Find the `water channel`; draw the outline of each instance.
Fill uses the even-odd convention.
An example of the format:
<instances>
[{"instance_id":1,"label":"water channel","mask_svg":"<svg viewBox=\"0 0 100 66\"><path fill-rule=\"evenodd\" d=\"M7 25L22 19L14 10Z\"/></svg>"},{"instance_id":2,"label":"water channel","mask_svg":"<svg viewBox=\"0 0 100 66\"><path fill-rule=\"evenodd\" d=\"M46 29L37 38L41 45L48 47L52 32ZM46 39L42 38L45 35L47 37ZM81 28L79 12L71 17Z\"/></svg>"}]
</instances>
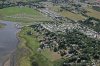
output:
<instances>
[{"instance_id":1,"label":"water channel","mask_svg":"<svg viewBox=\"0 0 100 66\"><path fill-rule=\"evenodd\" d=\"M0 21L0 23L5 24L5 27L4 28L0 28L0 66L2 66L3 63L7 56L13 52L16 48L19 42L19 41L16 34L18 33L19 29L15 27L17 26L14 26L17 24L14 22L4 21Z\"/></svg>"}]
</instances>

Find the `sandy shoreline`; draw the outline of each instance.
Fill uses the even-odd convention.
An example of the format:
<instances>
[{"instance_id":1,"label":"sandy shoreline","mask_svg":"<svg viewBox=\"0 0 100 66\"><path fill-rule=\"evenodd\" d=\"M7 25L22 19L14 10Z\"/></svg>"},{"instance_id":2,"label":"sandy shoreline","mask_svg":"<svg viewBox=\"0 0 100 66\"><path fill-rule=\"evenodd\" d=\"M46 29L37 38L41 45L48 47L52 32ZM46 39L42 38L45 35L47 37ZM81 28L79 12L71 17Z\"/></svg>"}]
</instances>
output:
<instances>
[{"instance_id":1,"label":"sandy shoreline","mask_svg":"<svg viewBox=\"0 0 100 66\"><path fill-rule=\"evenodd\" d=\"M3 62L2 66L10 66L11 61L10 63L11 59L11 54L10 54L6 56L4 61Z\"/></svg>"},{"instance_id":2,"label":"sandy shoreline","mask_svg":"<svg viewBox=\"0 0 100 66\"><path fill-rule=\"evenodd\" d=\"M4 66L10 66L10 59L9 57L3 65Z\"/></svg>"}]
</instances>

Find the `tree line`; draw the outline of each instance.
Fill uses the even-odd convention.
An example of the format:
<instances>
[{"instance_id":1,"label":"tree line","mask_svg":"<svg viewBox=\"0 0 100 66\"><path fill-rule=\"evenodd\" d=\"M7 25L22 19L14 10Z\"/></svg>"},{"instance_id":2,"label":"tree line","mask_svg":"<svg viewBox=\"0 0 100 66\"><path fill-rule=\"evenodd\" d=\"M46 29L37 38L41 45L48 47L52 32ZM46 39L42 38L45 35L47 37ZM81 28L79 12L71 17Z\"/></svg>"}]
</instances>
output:
<instances>
[{"instance_id":1,"label":"tree line","mask_svg":"<svg viewBox=\"0 0 100 66\"><path fill-rule=\"evenodd\" d=\"M14 2L9 1L5 0L0 0L0 9L9 7L18 6L26 6L24 5L35 6L32 4L37 3L38 3L42 1L48 1L46 0L33 0L21 1L17 1L17 0Z\"/></svg>"}]
</instances>

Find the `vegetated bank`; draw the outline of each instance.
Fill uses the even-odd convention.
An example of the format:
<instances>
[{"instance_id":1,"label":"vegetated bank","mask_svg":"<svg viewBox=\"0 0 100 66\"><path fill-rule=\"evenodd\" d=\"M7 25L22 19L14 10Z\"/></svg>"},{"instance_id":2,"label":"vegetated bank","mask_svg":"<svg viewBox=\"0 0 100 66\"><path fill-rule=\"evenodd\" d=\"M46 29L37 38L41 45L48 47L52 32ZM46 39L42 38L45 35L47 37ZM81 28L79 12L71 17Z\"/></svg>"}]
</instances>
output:
<instances>
[{"instance_id":1,"label":"vegetated bank","mask_svg":"<svg viewBox=\"0 0 100 66\"><path fill-rule=\"evenodd\" d=\"M42 27L38 24L36 25L29 26L27 27L23 27L21 33L20 31L19 36L21 39L21 43L19 47L18 48L19 52L18 53L18 63L19 65L17 66L64 66L64 64L68 64L69 66L71 63L71 66L76 66L74 65L79 66L76 64L82 65L86 65L90 64L90 65L92 64L92 60L97 61L97 66L99 66L98 62L100 57L99 54L100 53L99 49L100 45L99 46L100 42L99 40L95 40L91 38L90 38L83 34L75 30L71 31L66 30L66 33L56 33L58 32L54 33L50 32L47 30L42 29ZM42 42L46 42L48 43L46 47L49 46L47 50L47 48L43 48L44 47L46 46L40 44L41 40L43 40L45 39L46 40ZM58 42L58 48L54 43L53 45L52 40ZM60 53L58 54L62 56L59 56L54 53L57 53L58 52ZM49 38L52 41L48 41ZM50 48L53 51L49 51ZM41 50L38 48L42 48L42 49ZM57 56L59 57L57 59L56 56L57 57ZM65 52L68 51L68 53ZM53 58L51 57L56 57L54 58ZM44 39L43 38L44 36Z\"/></svg>"},{"instance_id":2,"label":"vegetated bank","mask_svg":"<svg viewBox=\"0 0 100 66\"><path fill-rule=\"evenodd\" d=\"M2 28L6 25L0 23L0 28Z\"/></svg>"},{"instance_id":3,"label":"vegetated bank","mask_svg":"<svg viewBox=\"0 0 100 66\"><path fill-rule=\"evenodd\" d=\"M2 28L2 25L0 23L0 28Z\"/></svg>"},{"instance_id":4,"label":"vegetated bank","mask_svg":"<svg viewBox=\"0 0 100 66\"><path fill-rule=\"evenodd\" d=\"M36 49L38 46L38 42L35 37L32 36L32 37L28 35L27 35L27 31L31 29L28 28L22 28L22 30L19 35L20 35L21 39L21 44L18 48L18 51L17 49L14 55L14 58L12 58L12 64L15 64L12 66L20 66L18 65L23 66L31 66L31 62L29 61L31 61L30 57L35 57L36 59L36 61L40 61L39 64L39 65L45 66L49 66L46 64L49 64L47 60L40 54L38 53ZM27 23L40 22L45 22L52 21L52 19L39 12L38 10L26 7L18 8L20 7L8 7L10 8L6 8L0 9L0 20L4 20L17 22L20 23L20 22L26 25ZM32 44L37 44L32 46L34 48L32 49L30 48ZM17 64L16 65L17 59L19 63ZM0 27L2 26L0 23ZM36 54L36 56L32 56L34 55ZM36 58L38 57L40 58L38 59ZM43 59L42 59L39 59L41 58L43 58ZM41 60L45 59L43 60L45 61L43 61ZM26 32L26 35L23 34L25 34ZM22 62L19 62L20 61ZM43 62L43 65L42 64Z\"/></svg>"},{"instance_id":5,"label":"vegetated bank","mask_svg":"<svg viewBox=\"0 0 100 66\"><path fill-rule=\"evenodd\" d=\"M23 28L22 29L22 30L19 34L19 35L21 42L21 43L18 48L17 53L17 60L19 61L17 61L19 65L17 66L55 66L53 64L56 64L56 65L56 66L60 66L58 64L62 63L61 61L63 61L61 59L50 61L52 60L47 57L51 57L50 58L52 57L51 53L53 53L48 50L43 50L43 52L42 54L39 50L38 52L38 49L40 46L39 42L36 35L37 33L29 27L25 27ZM32 35L28 34L31 30L32 34L30 34ZM46 52L47 54L48 55L45 54ZM57 64L56 63L59 63Z\"/></svg>"}]
</instances>

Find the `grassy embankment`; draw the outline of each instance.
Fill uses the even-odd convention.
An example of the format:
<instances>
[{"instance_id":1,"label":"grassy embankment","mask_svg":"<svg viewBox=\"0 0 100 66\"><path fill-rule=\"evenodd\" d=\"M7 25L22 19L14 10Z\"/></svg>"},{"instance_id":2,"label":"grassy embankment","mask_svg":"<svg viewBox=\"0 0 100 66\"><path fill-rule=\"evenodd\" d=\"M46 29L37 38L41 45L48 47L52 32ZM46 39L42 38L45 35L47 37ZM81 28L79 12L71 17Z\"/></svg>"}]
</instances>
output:
<instances>
[{"instance_id":1,"label":"grassy embankment","mask_svg":"<svg viewBox=\"0 0 100 66\"><path fill-rule=\"evenodd\" d=\"M0 9L0 20L12 21L17 22L41 22L48 21L52 21L52 19L51 19L38 11L37 10L26 7L18 8L20 7L10 7L8 8Z\"/></svg>"},{"instance_id":2,"label":"grassy embankment","mask_svg":"<svg viewBox=\"0 0 100 66\"><path fill-rule=\"evenodd\" d=\"M3 28L5 25L4 24L0 24L0 28Z\"/></svg>"},{"instance_id":3,"label":"grassy embankment","mask_svg":"<svg viewBox=\"0 0 100 66\"><path fill-rule=\"evenodd\" d=\"M19 49L20 49L24 48L25 50L25 48L29 50L28 51L31 53L24 52L26 51L22 52L23 53L26 55L20 57L19 63L20 61L20 66L31 66L31 63L33 59L37 64L38 62L38 66L61 66L59 65L63 62L60 61L64 61L60 58L56 56L59 56L57 54L53 52L48 49L42 50L41 54L39 51L36 50L39 48L39 44L38 40L36 36L36 32L34 32L31 28L27 27L24 27L20 33L19 32L19 36L21 39L21 43L19 47ZM27 32L29 32L30 30L33 34L32 35L28 35Z\"/></svg>"},{"instance_id":4,"label":"grassy embankment","mask_svg":"<svg viewBox=\"0 0 100 66\"><path fill-rule=\"evenodd\" d=\"M0 28L2 28L3 27L0 23Z\"/></svg>"}]
</instances>

